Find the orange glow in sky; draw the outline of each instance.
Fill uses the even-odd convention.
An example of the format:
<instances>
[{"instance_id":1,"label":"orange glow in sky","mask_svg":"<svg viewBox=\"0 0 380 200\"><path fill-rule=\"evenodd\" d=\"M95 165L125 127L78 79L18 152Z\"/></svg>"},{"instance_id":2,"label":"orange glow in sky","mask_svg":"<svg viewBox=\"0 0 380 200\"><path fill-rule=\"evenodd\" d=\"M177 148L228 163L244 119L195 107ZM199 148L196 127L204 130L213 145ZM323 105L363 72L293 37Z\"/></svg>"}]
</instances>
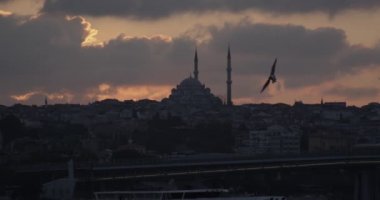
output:
<instances>
[{"instance_id":1,"label":"orange glow in sky","mask_svg":"<svg viewBox=\"0 0 380 200\"><path fill-rule=\"evenodd\" d=\"M143 85L131 86L113 86L106 83L101 83L97 88L90 91L85 96L90 100L117 99L121 101L126 100L136 100L143 99L160 100L164 98L169 96L172 86L162 85L164 86L147 86Z\"/></svg>"},{"instance_id":2,"label":"orange glow in sky","mask_svg":"<svg viewBox=\"0 0 380 200\"><path fill-rule=\"evenodd\" d=\"M320 12L299 13L283 15L257 10L247 10L240 12L228 12L224 10L219 10L214 12L194 13L181 13L158 19L137 19L132 17L114 16L105 15L101 16L68 16L62 15L67 21L76 20L83 27L78 28L83 35L80 46L78 44L78 49L83 50L95 46L102 50L110 40L121 39L126 41L138 38L163 41L169 45L181 36L188 36L198 42L207 40L207 33L192 31L198 27L222 27L227 23L238 23L245 20L253 24L298 25L305 27L312 31L319 28L328 27L342 30L346 38L345 43L354 44L363 47L373 48L380 45L380 11L378 7L373 9L367 9L345 10L334 16ZM309 103L319 102L322 97L327 101L348 101L348 104L363 105L373 101L380 101L380 95L380 66L363 67L359 65L360 70L355 71L344 74L335 79L297 88L287 88L287 80L279 75L277 83L270 86L264 94L254 93L235 96L234 104L253 103L273 103L282 102L291 104L299 100ZM86 86L82 93L59 89L49 92L24 88L18 88L21 93L15 92L6 96L17 102L25 102L37 95L42 95L53 101L76 101L83 103L110 98L120 100L137 99L146 99L160 100L170 95L171 89L176 86L160 82L160 85L135 84L131 85L119 81L117 85L110 80L96 80L97 85ZM0 17L12 15L23 17L24 21L28 19L37 18L41 15L40 10L45 0L13 0L0 3ZM253 91L259 91L261 85L247 86L250 82L246 78L233 74L233 90L243 85ZM364 94L361 90L366 91L368 96L353 95L343 94L347 90L355 91L359 94ZM216 86L210 91L224 94L224 85ZM52 45L72 42L70 38L66 40L51 40ZM267 78L258 74L248 78L263 81ZM192 54L189 58L189 65L191 66ZM236 58L232 51L233 63ZM177 74L173 74L177 79L181 79ZM334 94L333 90L342 90ZM190 67L184 70L193 71ZM42 86L34 88L45 88ZM368 93L373 90L373 94Z\"/></svg>"}]
</instances>

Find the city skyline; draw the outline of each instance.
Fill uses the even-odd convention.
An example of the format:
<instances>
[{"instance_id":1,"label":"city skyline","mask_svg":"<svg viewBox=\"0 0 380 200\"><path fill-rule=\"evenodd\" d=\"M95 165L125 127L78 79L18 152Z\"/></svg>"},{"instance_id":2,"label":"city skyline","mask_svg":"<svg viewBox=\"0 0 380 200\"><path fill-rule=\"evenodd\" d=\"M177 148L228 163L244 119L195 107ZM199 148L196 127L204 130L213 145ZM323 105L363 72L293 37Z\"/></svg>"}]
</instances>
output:
<instances>
[{"instance_id":1,"label":"city skyline","mask_svg":"<svg viewBox=\"0 0 380 200\"><path fill-rule=\"evenodd\" d=\"M306 4L299 1L285 1L290 6L279 5L265 1L239 1L232 5L227 1L185 1L178 3L168 0L158 3L113 0L102 3L91 1L78 1L73 3L69 0L52 1L48 0L0 0L0 47L1 91L0 104L11 105L15 103L32 104L43 104L46 95L50 103L85 103L108 98L114 98L120 100L148 98L158 100L169 96L172 89L193 71L193 63L194 49L197 48L199 60L199 80L208 86L215 95L226 97L226 57L228 42L231 46L232 66L232 99L234 104L251 103L271 103L282 102L290 104L299 99L307 103L318 103L322 97L326 101L346 101L350 105L364 105L371 102L379 102L380 96L380 29L375 23L380 17L380 2L374 1L357 2L353 1L338 1ZM279 57L278 82L261 95L260 90L267 77L271 65L275 57Z\"/></svg>"}]
</instances>

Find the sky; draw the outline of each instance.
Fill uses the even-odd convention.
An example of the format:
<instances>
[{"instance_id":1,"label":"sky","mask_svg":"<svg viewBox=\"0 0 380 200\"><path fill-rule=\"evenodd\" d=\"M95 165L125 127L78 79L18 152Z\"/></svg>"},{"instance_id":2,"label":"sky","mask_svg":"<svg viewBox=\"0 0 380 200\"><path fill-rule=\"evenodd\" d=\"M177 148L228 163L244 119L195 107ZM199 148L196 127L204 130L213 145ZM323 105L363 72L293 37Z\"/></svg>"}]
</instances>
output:
<instances>
[{"instance_id":1,"label":"sky","mask_svg":"<svg viewBox=\"0 0 380 200\"><path fill-rule=\"evenodd\" d=\"M292 104L296 101L307 103L317 103L321 101L345 101L350 105L362 106L380 100L380 0L312 0L308 1L300 0L159 0L0 0L0 104L11 105L17 103L42 105L46 96L50 103L77 103L84 104L109 98L124 100L152 99L158 100L170 96L171 89L193 73L194 51L197 47L199 62L199 79L216 95L222 98L226 97L226 82L227 48L230 44L232 59L232 95L234 104L257 103L283 103ZM276 73L278 81L260 95L260 91L270 71L274 58L278 58Z\"/></svg>"}]
</instances>

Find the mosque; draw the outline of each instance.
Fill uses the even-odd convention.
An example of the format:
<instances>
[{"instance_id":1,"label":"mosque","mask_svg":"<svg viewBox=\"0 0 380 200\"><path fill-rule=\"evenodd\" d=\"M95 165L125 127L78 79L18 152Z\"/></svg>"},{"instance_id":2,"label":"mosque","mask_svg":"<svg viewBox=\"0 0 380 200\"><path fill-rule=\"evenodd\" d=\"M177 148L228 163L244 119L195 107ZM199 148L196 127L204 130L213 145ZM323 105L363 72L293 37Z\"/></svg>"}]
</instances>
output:
<instances>
[{"instance_id":1,"label":"mosque","mask_svg":"<svg viewBox=\"0 0 380 200\"><path fill-rule=\"evenodd\" d=\"M199 73L198 68L198 59L197 50L195 50L194 63L194 70L193 75L185 79L171 91L171 95L163 101L169 104L184 106L189 107L196 107L207 108L224 105L223 104L222 100L210 92L212 91L199 81L198 76ZM232 107L231 92L231 84L232 86L231 73L232 70L231 65L231 60L230 47L228 47L227 62L227 98L225 104Z\"/></svg>"}]
</instances>

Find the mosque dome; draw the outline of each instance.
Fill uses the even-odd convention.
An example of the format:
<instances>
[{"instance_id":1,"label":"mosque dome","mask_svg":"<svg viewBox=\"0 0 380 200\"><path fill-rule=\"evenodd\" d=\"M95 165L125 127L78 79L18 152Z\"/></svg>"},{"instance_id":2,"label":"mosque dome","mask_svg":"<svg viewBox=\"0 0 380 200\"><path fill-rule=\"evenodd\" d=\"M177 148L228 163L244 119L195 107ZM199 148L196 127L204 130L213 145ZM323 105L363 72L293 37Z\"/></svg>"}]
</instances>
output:
<instances>
[{"instance_id":1,"label":"mosque dome","mask_svg":"<svg viewBox=\"0 0 380 200\"><path fill-rule=\"evenodd\" d=\"M223 105L222 100L211 93L211 90L199 81L198 77L199 73L198 68L198 60L197 51L196 49L194 59L194 77L191 76L181 81L179 85L172 89L171 94L165 101L166 102L173 105L179 105L189 107L208 108L215 107ZM230 51L228 48L228 58L229 64L228 73L230 78L231 67L230 69ZM230 79L228 82L229 86L228 94L230 94L230 87L232 83Z\"/></svg>"},{"instance_id":2,"label":"mosque dome","mask_svg":"<svg viewBox=\"0 0 380 200\"><path fill-rule=\"evenodd\" d=\"M182 81L181 82L179 85L179 86L184 87L202 87L202 85L199 80L196 79L190 76L190 77L185 79Z\"/></svg>"},{"instance_id":3,"label":"mosque dome","mask_svg":"<svg viewBox=\"0 0 380 200\"><path fill-rule=\"evenodd\" d=\"M205 85L195 78L191 77L189 77L180 82L180 83L177 87L173 89L171 95L170 95L168 100L172 103L181 105L201 107L206 106L208 107L214 105L222 105L222 101L217 97L212 94L210 89L205 87Z\"/></svg>"}]
</instances>

